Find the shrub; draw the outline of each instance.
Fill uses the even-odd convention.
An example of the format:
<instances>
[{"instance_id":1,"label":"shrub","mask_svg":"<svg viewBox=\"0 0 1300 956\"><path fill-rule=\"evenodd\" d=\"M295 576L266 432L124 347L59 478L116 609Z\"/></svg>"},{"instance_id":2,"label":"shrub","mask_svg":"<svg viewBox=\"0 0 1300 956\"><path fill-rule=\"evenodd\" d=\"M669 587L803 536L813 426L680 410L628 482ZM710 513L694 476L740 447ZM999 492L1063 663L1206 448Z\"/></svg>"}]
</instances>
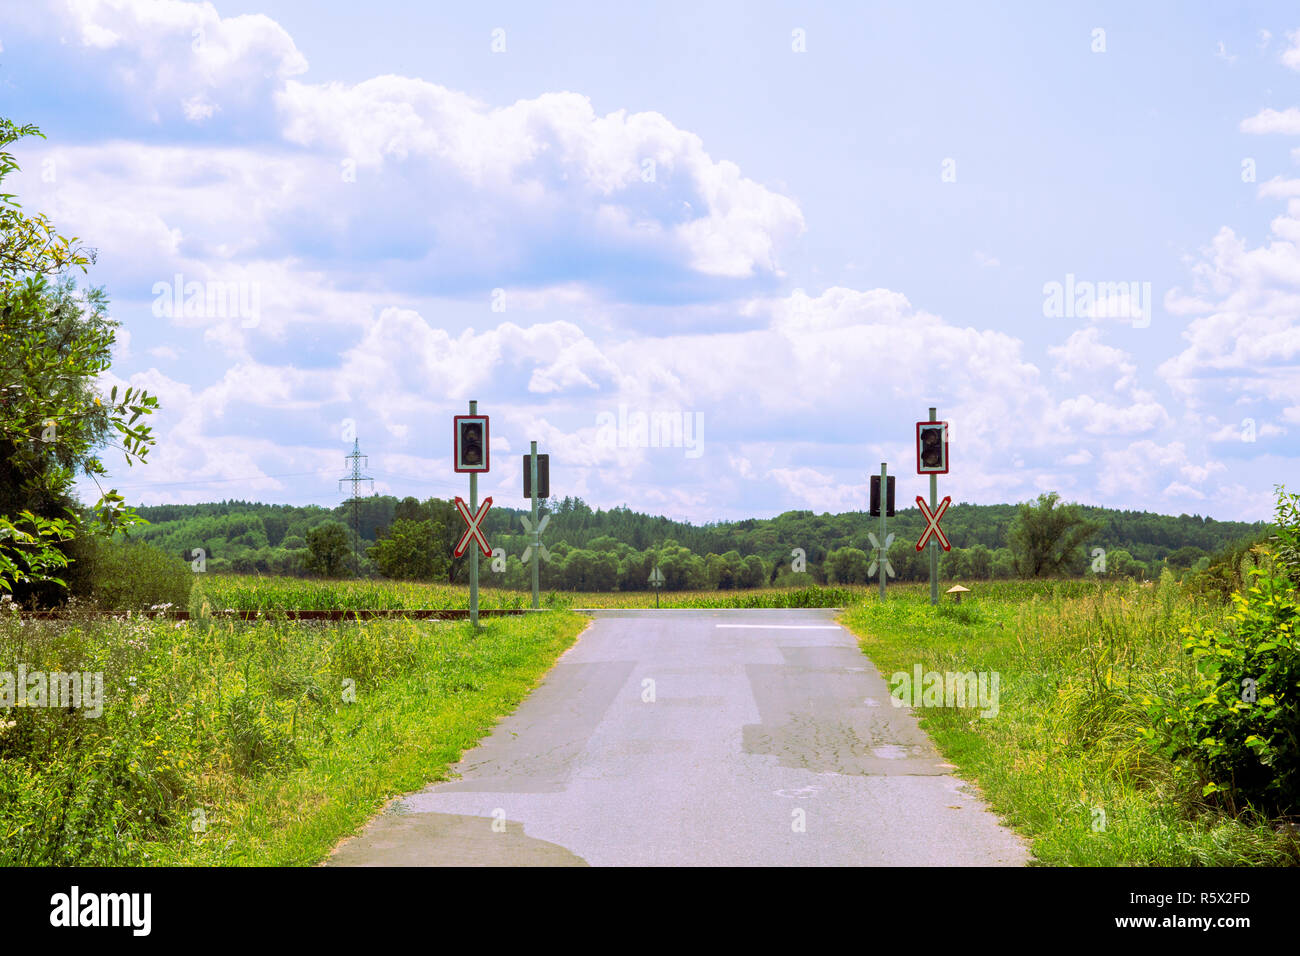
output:
<instances>
[{"instance_id":1,"label":"shrub","mask_svg":"<svg viewBox=\"0 0 1300 956\"><path fill-rule=\"evenodd\" d=\"M1290 579L1293 584L1300 584L1300 494L1286 492L1283 486L1277 486L1278 497L1275 515L1275 525L1270 542L1278 566Z\"/></svg>"},{"instance_id":2,"label":"shrub","mask_svg":"<svg viewBox=\"0 0 1300 956\"><path fill-rule=\"evenodd\" d=\"M1250 568L1250 586L1232 597L1235 606L1225 627L1199 625L1184 628L1184 647L1196 665L1187 680L1177 687L1169 699L1157 701L1152 707L1153 725L1147 732L1167 754L1197 774L1203 795L1234 810L1248 806L1262 810L1289 813L1300 809L1300 647L1294 630L1300 615L1295 586L1274 568Z\"/></svg>"},{"instance_id":3,"label":"shrub","mask_svg":"<svg viewBox=\"0 0 1300 956\"><path fill-rule=\"evenodd\" d=\"M1264 554L1261 539L1253 539L1240 542L1210 557L1208 566L1189 575L1186 584L1191 592L1202 597L1213 598L1223 603L1229 601L1232 595L1248 586L1249 571L1259 566Z\"/></svg>"},{"instance_id":4,"label":"shrub","mask_svg":"<svg viewBox=\"0 0 1300 956\"><path fill-rule=\"evenodd\" d=\"M106 609L117 611L142 611L156 605L171 603L177 609L186 609L195 574L185 561L147 543L117 537L113 538L87 538L82 540L79 550L80 575L89 581L89 598Z\"/></svg>"}]
</instances>

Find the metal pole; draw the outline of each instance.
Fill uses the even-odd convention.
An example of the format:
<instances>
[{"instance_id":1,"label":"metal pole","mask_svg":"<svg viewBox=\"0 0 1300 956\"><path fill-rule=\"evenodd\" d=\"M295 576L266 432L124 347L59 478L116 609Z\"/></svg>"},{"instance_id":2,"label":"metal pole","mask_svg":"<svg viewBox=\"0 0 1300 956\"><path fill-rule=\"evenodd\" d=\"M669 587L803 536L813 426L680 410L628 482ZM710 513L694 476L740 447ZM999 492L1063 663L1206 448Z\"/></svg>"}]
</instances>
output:
<instances>
[{"instance_id":1,"label":"metal pole","mask_svg":"<svg viewBox=\"0 0 1300 956\"><path fill-rule=\"evenodd\" d=\"M877 559L877 569L879 574L880 590L880 598L882 602L886 599L886 518L888 497L887 492L887 464L882 461L880 477L880 544Z\"/></svg>"},{"instance_id":2,"label":"metal pole","mask_svg":"<svg viewBox=\"0 0 1300 956\"><path fill-rule=\"evenodd\" d=\"M471 540L470 581L470 617L472 625L477 629L479 617L478 583L479 563L479 548L476 541ZM477 515L477 473L470 472L470 515ZM469 415L477 415L477 401L469 401ZM485 457L489 450L485 447L483 450Z\"/></svg>"},{"instance_id":3,"label":"metal pole","mask_svg":"<svg viewBox=\"0 0 1300 956\"><path fill-rule=\"evenodd\" d=\"M539 585L540 535L538 527L539 515L538 495L539 491L538 480L537 441L532 441L530 455L531 503L533 538L533 545L531 565L532 601L532 609L539 609Z\"/></svg>"},{"instance_id":4,"label":"metal pole","mask_svg":"<svg viewBox=\"0 0 1300 956\"><path fill-rule=\"evenodd\" d=\"M931 605L937 605L939 600L938 561L938 553L939 545L936 536L932 536L929 542ZM931 473L930 478L930 509L933 514L937 509L937 475ZM937 408L931 407L929 411L929 421L937 421ZM941 435L941 441L946 439L946 435Z\"/></svg>"}]
</instances>

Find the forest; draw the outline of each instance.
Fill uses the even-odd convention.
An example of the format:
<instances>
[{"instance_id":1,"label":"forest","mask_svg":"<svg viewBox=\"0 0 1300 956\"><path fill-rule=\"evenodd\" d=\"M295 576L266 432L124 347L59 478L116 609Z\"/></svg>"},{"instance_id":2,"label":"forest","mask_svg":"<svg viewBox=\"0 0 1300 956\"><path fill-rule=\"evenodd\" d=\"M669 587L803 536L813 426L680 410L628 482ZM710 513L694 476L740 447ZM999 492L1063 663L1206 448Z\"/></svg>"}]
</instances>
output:
<instances>
[{"instance_id":1,"label":"forest","mask_svg":"<svg viewBox=\"0 0 1300 956\"><path fill-rule=\"evenodd\" d=\"M541 567L541 585L548 589L593 591L645 589L653 567L663 570L668 589L724 589L807 583L865 583L873 553L868 533L878 533L880 519L859 511L836 514L791 511L772 518L693 525L620 507L595 511L577 497L543 502L542 513L551 515L542 539L548 555ZM362 575L456 583L467 580L468 559L450 557L464 526L449 500L372 496L330 508L229 501L207 504L145 506L136 510L149 524L136 527L131 534L208 571L337 577ZM1264 523L1225 522L1194 515L1171 516L1077 505L1056 505L1053 514L1067 514L1077 532L1051 570L1058 575L1097 573L1143 579L1157 578L1165 567L1177 573L1206 568L1213 555L1265 536ZM1030 577L1043 572L1018 562L1014 531L1018 514L1032 506L956 504L947 510L942 523L953 549L940 555L940 575L946 580ZM531 579L520 558L530 541L520 520L527 510L495 506L483 523L495 556L481 562L484 583L526 589ZM909 508L887 519L887 531L896 536L888 556L899 581L922 580L928 576L928 558L913 547L925 524L917 508Z\"/></svg>"}]
</instances>

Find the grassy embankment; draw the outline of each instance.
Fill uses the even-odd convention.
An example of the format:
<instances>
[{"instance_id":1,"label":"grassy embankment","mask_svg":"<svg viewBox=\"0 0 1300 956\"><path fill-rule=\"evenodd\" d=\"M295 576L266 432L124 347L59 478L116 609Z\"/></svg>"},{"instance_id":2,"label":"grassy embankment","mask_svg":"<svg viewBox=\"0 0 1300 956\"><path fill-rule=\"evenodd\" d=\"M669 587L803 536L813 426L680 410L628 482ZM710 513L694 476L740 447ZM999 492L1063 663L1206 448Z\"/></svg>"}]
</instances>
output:
<instances>
[{"instance_id":1,"label":"grassy embankment","mask_svg":"<svg viewBox=\"0 0 1300 956\"><path fill-rule=\"evenodd\" d=\"M0 865L289 865L318 863L343 836L355 831L391 797L444 777L449 766L520 702L585 624L576 613L489 619L476 634L467 622L389 620L321 625L281 621L133 621L27 622L0 619L0 669L101 671L104 683L104 714L96 718L43 706L0 711Z\"/></svg>"},{"instance_id":2,"label":"grassy embankment","mask_svg":"<svg viewBox=\"0 0 1300 956\"><path fill-rule=\"evenodd\" d=\"M886 679L919 663L925 672L997 672L1001 683L998 715L983 719L974 708L920 707L917 712L923 726L963 777L976 783L989 803L1016 829L1031 839L1037 860L1052 865L1198 865L1295 864L1300 857L1294 833L1277 822L1216 812L1203 802L1199 788L1149 745L1141 732L1150 722L1147 702L1164 694L1191 665L1182 648L1181 627L1222 621L1229 609L1188 596L1173 580L1154 587L1126 584L997 582L980 585L958 607L946 598L939 608L929 606L927 588L895 588L885 605L871 597L842 616Z\"/></svg>"}]
</instances>

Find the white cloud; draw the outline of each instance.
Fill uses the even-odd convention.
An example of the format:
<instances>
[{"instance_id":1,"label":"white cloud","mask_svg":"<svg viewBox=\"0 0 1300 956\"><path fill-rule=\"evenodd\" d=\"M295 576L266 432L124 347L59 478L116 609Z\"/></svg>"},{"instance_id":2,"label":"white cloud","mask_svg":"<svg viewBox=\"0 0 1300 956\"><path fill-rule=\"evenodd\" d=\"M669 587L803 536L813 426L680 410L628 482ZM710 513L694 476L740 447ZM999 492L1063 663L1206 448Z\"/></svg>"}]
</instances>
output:
<instances>
[{"instance_id":1,"label":"white cloud","mask_svg":"<svg viewBox=\"0 0 1300 956\"><path fill-rule=\"evenodd\" d=\"M1134 402L1121 406L1100 402L1089 395L1081 395L1061 402L1055 413L1063 423L1093 435L1129 435L1147 432L1169 423L1170 419L1162 405L1154 402Z\"/></svg>"},{"instance_id":2,"label":"white cloud","mask_svg":"<svg viewBox=\"0 0 1300 956\"><path fill-rule=\"evenodd\" d=\"M1282 111L1266 108L1255 115L1241 121L1240 128L1242 132L1254 134L1265 134L1278 133L1286 135L1300 135L1300 109L1290 107Z\"/></svg>"},{"instance_id":3,"label":"white cloud","mask_svg":"<svg viewBox=\"0 0 1300 956\"><path fill-rule=\"evenodd\" d=\"M1300 31L1288 31L1286 35L1291 45L1282 53L1281 57L1282 63L1290 69L1300 71Z\"/></svg>"},{"instance_id":4,"label":"white cloud","mask_svg":"<svg viewBox=\"0 0 1300 956\"><path fill-rule=\"evenodd\" d=\"M16 24L47 41L72 39L74 57L82 67L93 65L105 88L114 92L124 110L154 124L174 118L189 121L203 120L219 109L230 114L257 114L286 78L303 73L308 64L287 33L275 21L261 14L221 18L211 3L183 3L176 0L53 0L46 9L19 8Z\"/></svg>"},{"instance_id":5,"label":"white cloud","mask_svg":"<svg viewBox=\"0 0 1300 956\"><path fill-rule=\"evenodd\" d=\"M1054 372L1062 381L1080 384L1091 382L1103 383L1108 390L1119 391L1130 389L1135 385L1137 368L1130 355L1122 350L1103 344L1100 340L1101 330L1094 326L1077 330L1060 346L1048 347L1048 354L1056 360Z\"/></svg>"},{"instance_id":6,"label":"white cloud","mask_svg":"<svg viewBox=\"0 0 1300 956\"><path fill-rule=\"evenodd\" d=\"M773 469L770 474L797 504L799 508L811 510L817 513L831 512L836 513L853 510L863 510L863 488L840 483L830 475L809 467Z\"/></svg>"}]
</instances>

